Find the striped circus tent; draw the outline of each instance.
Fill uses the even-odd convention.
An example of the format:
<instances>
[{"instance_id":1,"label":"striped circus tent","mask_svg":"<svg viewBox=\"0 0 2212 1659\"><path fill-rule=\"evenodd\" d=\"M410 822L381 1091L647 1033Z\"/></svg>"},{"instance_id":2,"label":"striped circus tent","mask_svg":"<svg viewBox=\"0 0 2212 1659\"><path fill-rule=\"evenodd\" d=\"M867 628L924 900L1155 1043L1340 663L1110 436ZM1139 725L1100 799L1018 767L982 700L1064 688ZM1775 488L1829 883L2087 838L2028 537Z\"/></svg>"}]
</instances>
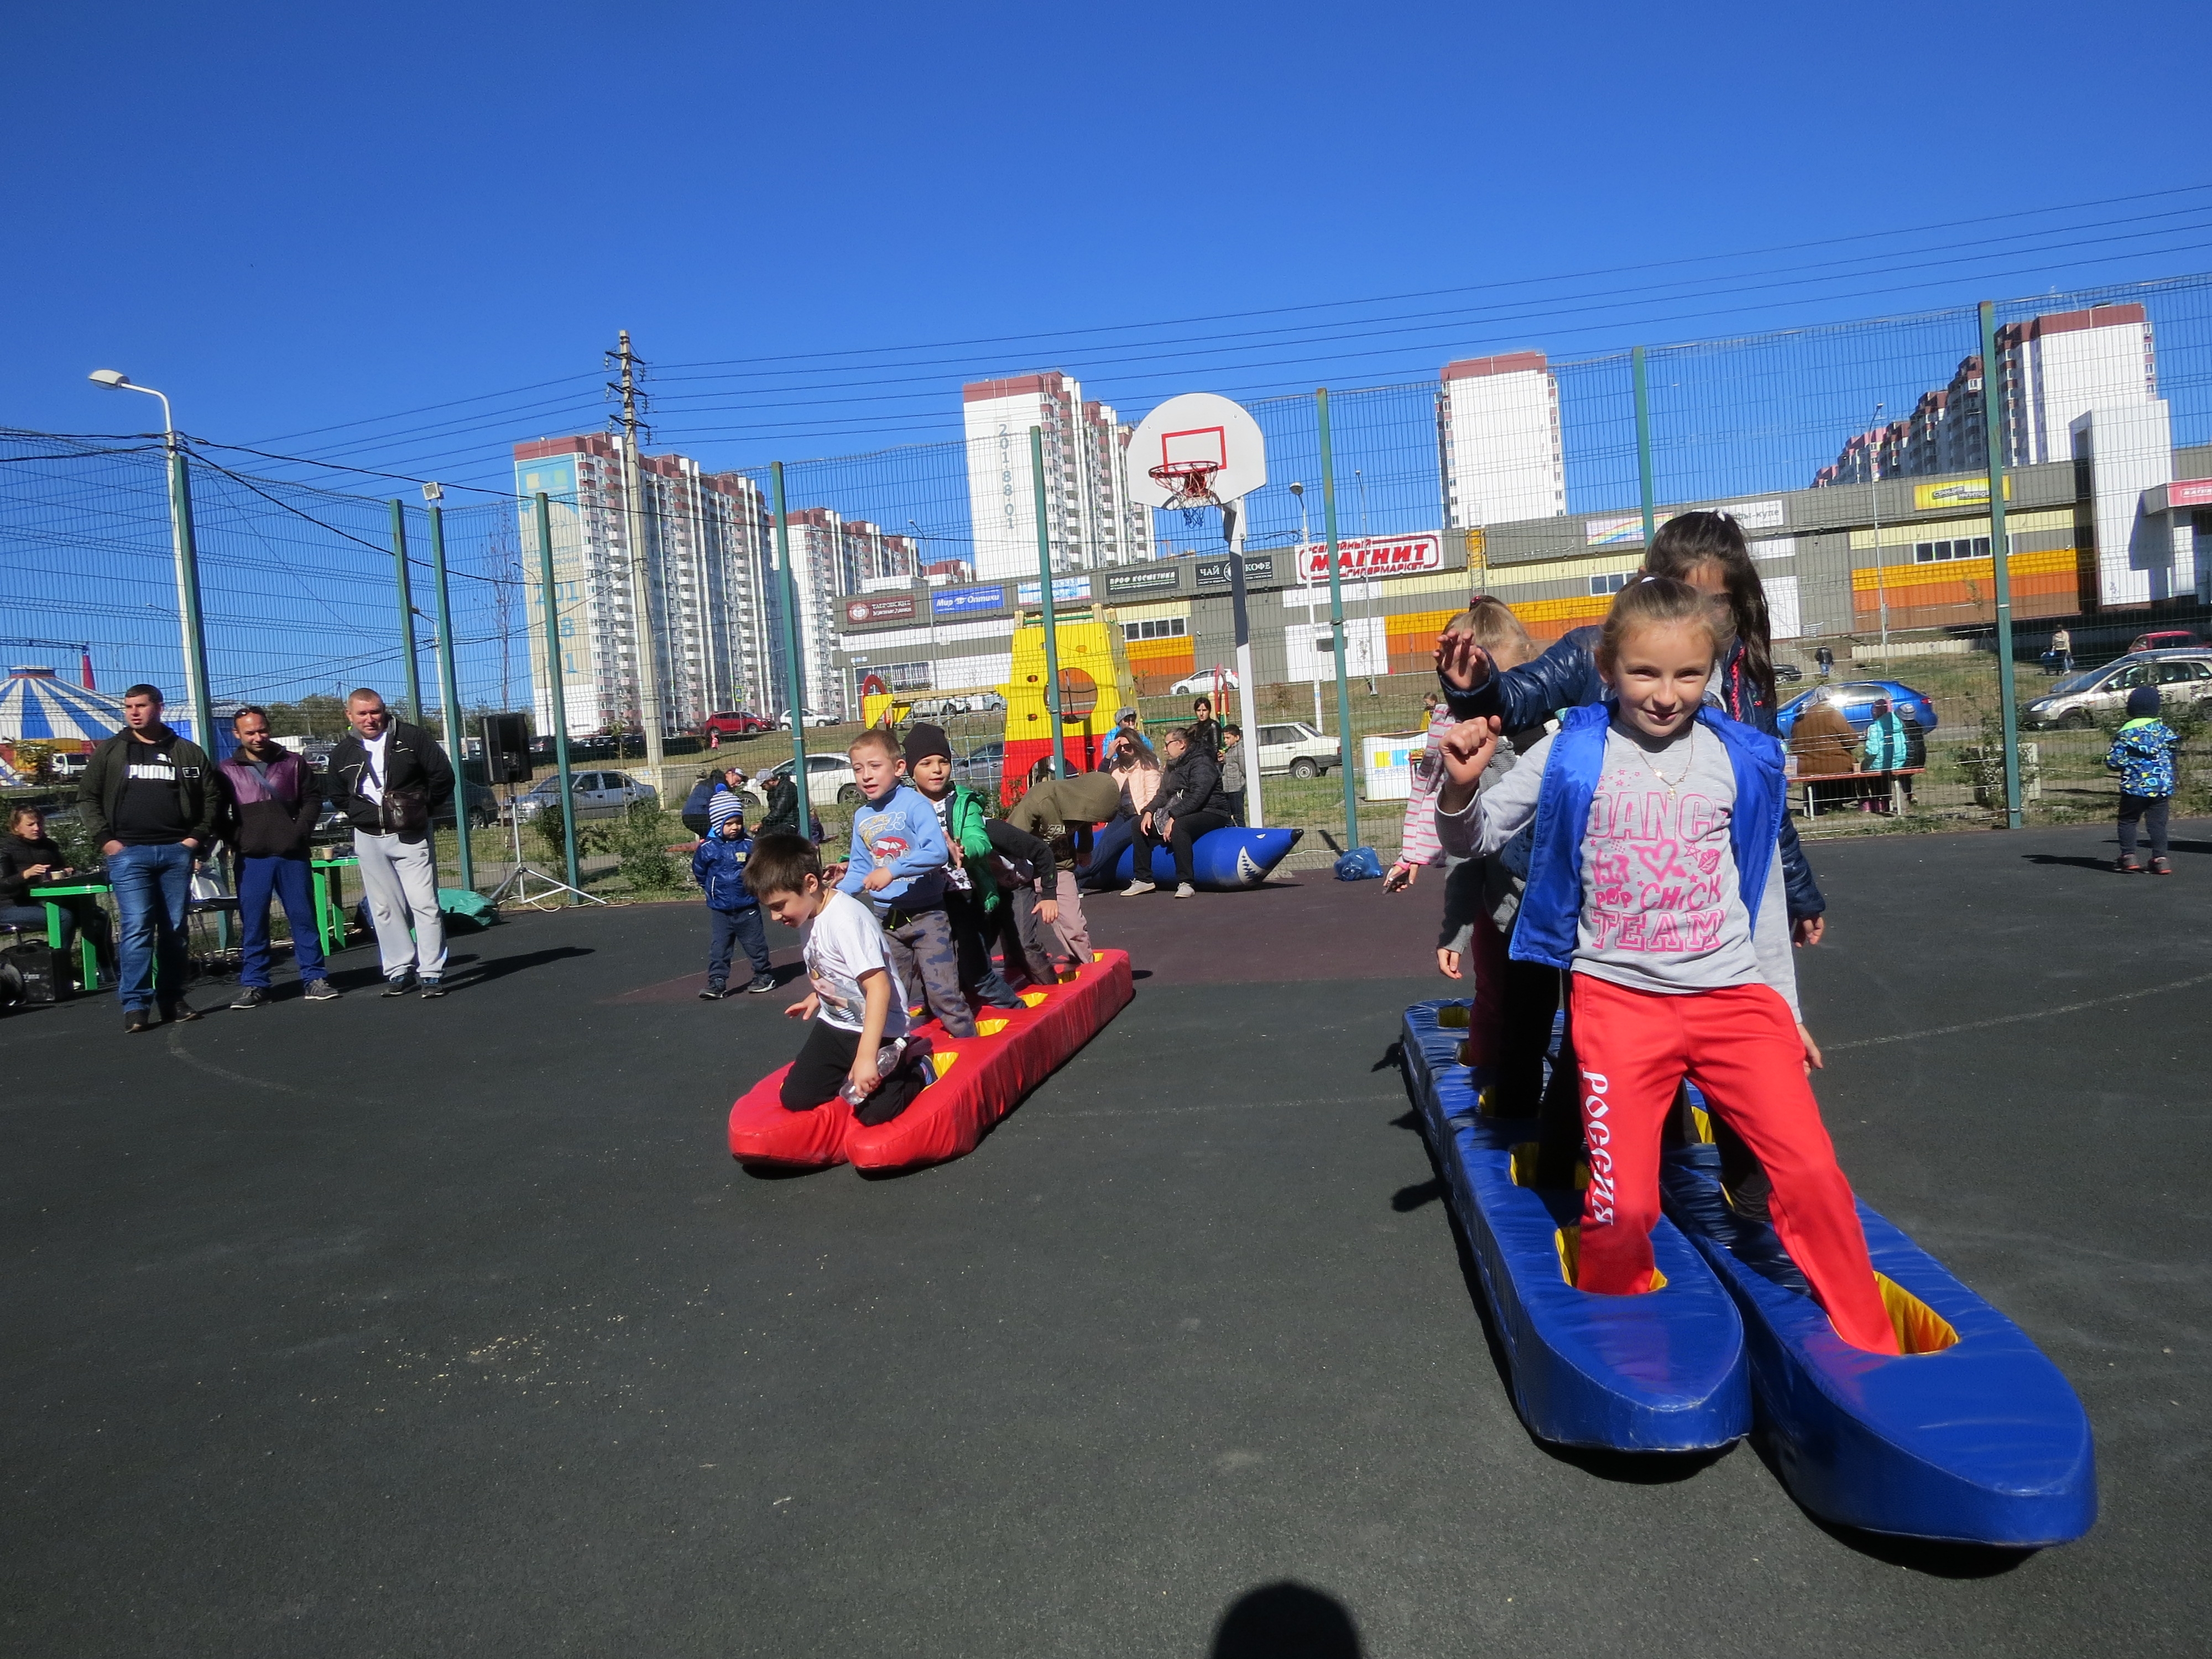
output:
<instances>
[{"instance_id":1,"label":"striped circus tent","mask_svg":"<svg viewBox=\"0 0 2212 1659\"><path fill-rule=\"evenodd\" d=\"M13 741L40 740L102 740L124 729L120 698L74 685L58 678L52 667L12 667L0 682L0 739Z\"/></svg>"}]
</instances>

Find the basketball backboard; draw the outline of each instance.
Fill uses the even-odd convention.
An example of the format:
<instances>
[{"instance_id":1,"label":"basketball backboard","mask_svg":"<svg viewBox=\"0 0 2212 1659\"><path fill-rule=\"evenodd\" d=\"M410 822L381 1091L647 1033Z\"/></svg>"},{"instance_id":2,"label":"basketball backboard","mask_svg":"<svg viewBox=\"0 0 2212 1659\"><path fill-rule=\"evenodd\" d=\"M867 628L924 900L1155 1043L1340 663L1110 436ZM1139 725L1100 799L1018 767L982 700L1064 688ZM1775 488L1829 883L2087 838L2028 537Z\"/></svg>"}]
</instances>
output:
<instances>
[{"instance_id":1,"label":"basketball backboard","mask_svg":"<svg viewBox=\"0 0 2212 1659\"><path fill-rule=\"evenodd\" d=\"M1216 504L1232 503L1266 483L1265 442L1256 422L1239 404L1217 394L1199 392L1181 395L1159 404L1138 424L1127 453L1128 484L1133 500L1155 508L1197 504L1209 495Z\"/></svg>"}]
</instances>

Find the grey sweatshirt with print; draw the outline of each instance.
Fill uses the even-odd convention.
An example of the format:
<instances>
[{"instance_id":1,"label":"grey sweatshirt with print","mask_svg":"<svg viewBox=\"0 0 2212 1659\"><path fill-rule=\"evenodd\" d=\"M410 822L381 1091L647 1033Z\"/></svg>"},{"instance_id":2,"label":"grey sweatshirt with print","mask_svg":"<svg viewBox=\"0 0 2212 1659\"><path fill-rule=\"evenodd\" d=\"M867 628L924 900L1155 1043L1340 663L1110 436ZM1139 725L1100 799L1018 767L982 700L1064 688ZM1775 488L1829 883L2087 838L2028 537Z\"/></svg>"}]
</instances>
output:
<instances>
[{"instance_id":1,"label":"grey sweatshirt with print","mask_svg":"<svg viewBox=\"0 0 2212 1659\"><path fill-rule=\"evenodd\" d=\"M1754 936L1741 893L1729 838L1735 799L1735 775L1723 743L1698 726L1662 746L1648 747L1624 732L1618 720L1610 728L1580 858L1583 896L1573 969L1635 990L1684 994L1741 984L1767 983L1799 1014L1780 858L1771 860ZM1459 814L1437 811L1439 839L1448 855L1485 855L1496 852L1534 817L1553 740L1547 738Z\"/></svg>"}]
</instances>

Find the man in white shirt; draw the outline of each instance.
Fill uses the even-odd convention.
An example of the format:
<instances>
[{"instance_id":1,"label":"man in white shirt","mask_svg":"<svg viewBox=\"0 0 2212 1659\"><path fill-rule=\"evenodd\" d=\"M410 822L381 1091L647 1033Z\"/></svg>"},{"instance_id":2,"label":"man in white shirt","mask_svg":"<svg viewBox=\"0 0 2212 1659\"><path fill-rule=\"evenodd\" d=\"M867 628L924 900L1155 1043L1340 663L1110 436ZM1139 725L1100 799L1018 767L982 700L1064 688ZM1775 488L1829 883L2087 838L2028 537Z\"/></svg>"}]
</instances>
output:
<instances>
[{"instance_id":1,"label":"man in white shirt","mask_svg":"<svg viewBox=\"0 0 2212 1659\"><path fill-rule=\"evenodd\" d=\"M334 748L328 764L329 796L343 807L354 829L354 843L379 945L386 996L402 996L416 989L424 1000L442 996L446 946L438 902L434 854L429 835L429 820L454 799L454 778L451 764L434 738L421 727L394 720L378 691L365 688L351 692L345 708L351 730Z\"/></svg>"}]
</instances>

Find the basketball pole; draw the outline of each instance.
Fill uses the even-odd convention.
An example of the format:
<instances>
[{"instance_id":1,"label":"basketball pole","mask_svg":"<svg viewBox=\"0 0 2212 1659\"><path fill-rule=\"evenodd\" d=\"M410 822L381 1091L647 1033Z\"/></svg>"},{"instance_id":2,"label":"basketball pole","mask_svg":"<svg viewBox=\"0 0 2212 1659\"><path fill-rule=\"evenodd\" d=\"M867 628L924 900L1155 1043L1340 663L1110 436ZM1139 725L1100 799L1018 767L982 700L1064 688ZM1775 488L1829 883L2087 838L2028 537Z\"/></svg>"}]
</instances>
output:
<instances>
[{"instance_id":1,"label":"basketball pole","mask_svg":"<svg viewBox=\"0 0 2212 1659\"><path fill-rule=\"evenodd\" d=\"M1244 530L1240 500L1231 500L1222 509L1225 540L1229 541L1237 702L1246 723L1257 730L1253 714L1252 689L1254 685L1243 557ZM1248 732L1243 740L1247 748L1246 807L1249 827L1265 827L1259 767L1250 760L1254 735Z\"/></svg>"}]
</instances>

